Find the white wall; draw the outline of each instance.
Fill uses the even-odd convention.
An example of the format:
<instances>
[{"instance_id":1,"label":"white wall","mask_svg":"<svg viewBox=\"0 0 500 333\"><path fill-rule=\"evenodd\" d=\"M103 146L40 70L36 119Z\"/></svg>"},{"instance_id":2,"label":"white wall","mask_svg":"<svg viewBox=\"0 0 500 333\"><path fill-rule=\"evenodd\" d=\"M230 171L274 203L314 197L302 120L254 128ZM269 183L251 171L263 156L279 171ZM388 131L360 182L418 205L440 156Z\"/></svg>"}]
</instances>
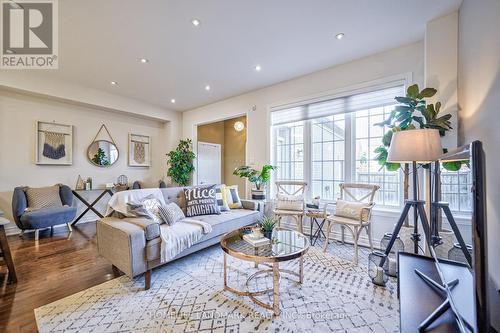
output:
<instances>
[{"instance_id":1,"label":"white wall","mask_svg":"<svg viewBox=\"0 0 500 333\"><path fill-rule=\"evenodd\" d=\"M494 283L491 293L491 299L497 302L491 307L492 319L495 324L496 329L500 331L500 295L498 291L500 287L500 243L498 239L500 235L500 176L498 162L500 139L500 21L500 0L485 0L479 1L465 0L460 10L459 21L459 73L458 78L460 129L460 143L467 143L474 140L479 140L483 142L486 159L486 178L487 232L489 236L488 251L490 273Z\"/></svg>"},{"instance_id":2,"label":"white wall","mask_svg":"<svg viewBox=\"0 0 500 333\"><path fill-rule=\"evenodd\" d=\"M418 42L350 62L261 89L189 111L183 112L183 136L191 138L196 141L196 124L212 122L219 119L225 119L247 113L247 163L259 166L270 162L269 139L269 106L344 88L355 85L396 75L412 73L414 82L422 86L424 67L424 46L422 42ZM382 238L384 232L391 229L396 217L399 213L378 212L374 217L374 235L376 239ZM361 240L366 241L364 233ZM255 106L255 110L251 109Z\"/></svg>"},{"instance_id":3,"label":"white wall","mask_svg":"<svg viewBox=\"0 0 500 333\"><path fill-rule=\"evenodd\" d=\"M439 91L430 101L431 103L442 102L441 114L452 114L451 122L453 129L448 131L442 139L442 145L446 148L456 148L458 141L458 101L457 82L458 70L457 66L458 58L458 12L454 12L445 16L436 19L427 23L425 37L425 86L435 88Z\"/></svg>"},{"instance_id":4,"label":"white wall","mask_svg":"<svg viewBox=\"0 0 500 333\"><path fill-rule=\"evenodd\" d=\"M188 111L183 113L183 136L196 140L196 125L234 117L243 114L247 113L247 163L259 165L269 162L269 130L268 107L271 105L334 90L341 89L361 83L399 74L413 73L413 81L422 85L423 80L423 57L424 51L422 42L412 44L394 49L327 69L228 99ZM255 112L251 109L255 106Z\"/></svg>"},{"instance_id":5,"label":"white wall","mask_svg":"<svg viewBox=\"0 0 500 333\"><path fill-rule=\"evenodd\" d=\"M24 185L37 187L61 183L74 187L78 176L93 178L94 187L103 187L105 183L116 182L119 175L124 174L128 176L129 181L143 180L150 185L156 185L158 180L166 173L166 154L171 147L177 144L180 122L180 114L176 122L169 122L136 116L126 113L106 111L51 99L8 91L0 90L0 207L11 219L11 200L13 187ZM35 120L50 121L74 125L73 150L73 166L57 166L35 165ZM89 163L86 157L87 148L103 123L107 126L119 149L120 157L116 164L108 168L100 168ZM135 168L127 166L128 136L130 132L140 134L150 135L152 139L152 168ZM11 223L9 232L15 231ZM92 193L91 198L99 193ZM90 214L87 219L93 219Z\"/></svg>"}]
</instances>

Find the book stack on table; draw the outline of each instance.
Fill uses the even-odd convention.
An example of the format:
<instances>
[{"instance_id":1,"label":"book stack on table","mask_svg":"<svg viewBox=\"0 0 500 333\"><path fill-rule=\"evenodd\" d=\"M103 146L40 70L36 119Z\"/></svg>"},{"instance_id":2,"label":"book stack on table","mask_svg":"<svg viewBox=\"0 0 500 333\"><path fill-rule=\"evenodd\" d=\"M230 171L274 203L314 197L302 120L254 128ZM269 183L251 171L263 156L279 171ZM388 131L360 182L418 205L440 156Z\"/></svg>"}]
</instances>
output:
<instances>
[{"instance_id":1,"label":"book stack on table","mask_svg":"<svg viewBox=\"0 0 500 333\"><path fill-rule=\"evenodd\" d=\"M256 238L251 234L245 234L247 235L243 235L243 239L248 243L253 246L256 247L267 245L271 242L270 241L268 238L261 236L263 237Z\"/></svg>"}]
</instances>

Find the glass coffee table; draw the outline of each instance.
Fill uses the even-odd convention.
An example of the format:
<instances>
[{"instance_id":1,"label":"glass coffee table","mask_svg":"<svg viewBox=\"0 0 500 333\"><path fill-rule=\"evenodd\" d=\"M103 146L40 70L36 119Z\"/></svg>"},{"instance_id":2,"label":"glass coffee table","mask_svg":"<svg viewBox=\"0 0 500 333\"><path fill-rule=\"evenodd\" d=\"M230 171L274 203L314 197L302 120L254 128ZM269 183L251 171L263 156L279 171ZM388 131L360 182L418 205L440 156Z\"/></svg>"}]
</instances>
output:
<instances>
[{"instance_id":1,"label":"glass coffee table","mask_svg":"<svg viewBox=\"0 0 500 333\"><path fill-rule=\"evenodd\" d=\"M224 289L240 296L247 296L255 303L273 312L276 316L280 314L279 301L280 290L279 292L280 279L283 273L289 274L298 277L298 282L303 283L303 256L309 250L310 242L306 236L296 231L282 228L275 228L273 232L271 242L266 245L255 247L243 240L243 235L251 232L250 227L245 227L231 232L223 236L220 243L224 253ZM243 291L229 287L227 283L227 255L246 261L254 262L256 269L261 264L270 268L257 271L249 276L246 282L247 290ZM273 283L273 287L268 289L250 291L249 286L250 282L259 275L272 275ZM279 268L279 263L292 260L299 259L299 272ZM255 297L272 293L273 297L273 304L268 304Z\"/></svg>"}]
</instances>

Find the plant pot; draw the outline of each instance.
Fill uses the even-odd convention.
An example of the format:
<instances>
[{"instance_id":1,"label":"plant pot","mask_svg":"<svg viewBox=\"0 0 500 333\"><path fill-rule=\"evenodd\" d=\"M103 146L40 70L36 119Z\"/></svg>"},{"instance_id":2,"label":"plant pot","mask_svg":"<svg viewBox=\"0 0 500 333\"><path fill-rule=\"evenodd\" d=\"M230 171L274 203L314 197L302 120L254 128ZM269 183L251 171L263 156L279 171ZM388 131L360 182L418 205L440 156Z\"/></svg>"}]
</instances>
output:
<instances>
[{"instance_id":1,"label":"plant pot","mask_svg":"<svg viewBox=\"0 0 500 333\"><path fill-rule=\"evenodd\" d=\"M263 234L265 238L272 239L272 231L264 231Z\"/></svg>"},{"instance_id":2,"label":"plant pot","mask_svg":"<svg viewBox=\"0 0 500 333\"><path fill-rule=\"evenodd\" d=\"M439 230L439 235L441 238L442 244L439 245L435 247L435 251L438 258L447 259L448 259L448 253L451 248L453 248L455 240L455 236L452 230L444 229L440 231Z\"/></svg>"},{"instance_id":3,"label":"plant pot","mask_svg":"<svg viewBox=\"0 0 500 333\"><path fill-rule=\"evenodd\" d=\"M253 189L251 191L252 199L255 200L264 200L266 199L266 195L265 190L261 190Z\"/></svg>"}]
</instances>

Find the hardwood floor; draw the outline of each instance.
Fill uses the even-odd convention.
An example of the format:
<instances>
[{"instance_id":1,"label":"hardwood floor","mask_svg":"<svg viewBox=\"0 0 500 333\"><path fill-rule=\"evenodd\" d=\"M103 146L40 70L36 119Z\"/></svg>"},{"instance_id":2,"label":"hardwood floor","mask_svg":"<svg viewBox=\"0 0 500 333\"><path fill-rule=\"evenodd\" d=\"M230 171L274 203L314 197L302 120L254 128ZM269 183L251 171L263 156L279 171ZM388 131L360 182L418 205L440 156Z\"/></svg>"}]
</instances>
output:
<instances>
[{"instance_id":1,"label":"hardwood floor","mask_svg":"<svg viewBox=\"0 0 500 333\"><path fill-rule=\"evenodd\" d=\"M98 255L95 230L95 223L84 223L73 227L73 231L69 233L66 227L55 228L51 237L50 230L40 231L40 240L35 243L33 233L27 234L22 238L18 236L9 236L9 244L12 252L18 279L18 283L8 285L5 265L0 270L0 332L37 332L36 324L33 310L38 307L52 302L119 276L121 273L113 271L111 264Z\"/></svg>"}]
</instances>

